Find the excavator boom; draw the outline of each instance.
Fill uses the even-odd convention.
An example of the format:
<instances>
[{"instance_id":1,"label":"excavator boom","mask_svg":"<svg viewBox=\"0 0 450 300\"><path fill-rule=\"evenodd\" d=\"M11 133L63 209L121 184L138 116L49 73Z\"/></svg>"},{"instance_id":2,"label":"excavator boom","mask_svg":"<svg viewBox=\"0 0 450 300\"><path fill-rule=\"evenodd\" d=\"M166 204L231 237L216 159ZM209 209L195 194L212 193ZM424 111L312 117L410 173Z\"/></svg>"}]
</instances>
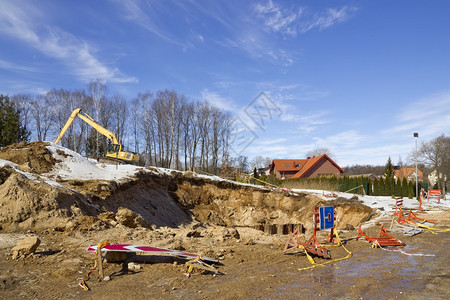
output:
<instances>
[{"instance_id":1,"label":"excavator boom","mask_svg":"<svg viewBox=\"0 0 450 300\"><path fill-rule=\"evenodd\" d=\"M81 108L76 108L71 114L69 118L60 133L54 141L55 144L59 143L63 136L70 126L74 121L76 117L78 117L87 123L100 133L110 139L112 144L108 150L107 157L119 159L125 161L131 161L135 162L139 161L139 156L138 154L122 151L122 147L114 133L111 132L100 125L96 122L89 115L85 114L81 114Z\"/></svg>"}]
</instances>

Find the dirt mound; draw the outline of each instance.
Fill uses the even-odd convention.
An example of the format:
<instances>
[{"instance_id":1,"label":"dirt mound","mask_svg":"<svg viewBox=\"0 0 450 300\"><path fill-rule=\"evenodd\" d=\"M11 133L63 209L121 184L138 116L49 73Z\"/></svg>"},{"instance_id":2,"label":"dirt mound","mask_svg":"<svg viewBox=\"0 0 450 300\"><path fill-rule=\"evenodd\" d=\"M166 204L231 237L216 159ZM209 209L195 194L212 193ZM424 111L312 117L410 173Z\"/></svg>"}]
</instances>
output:
<instances>
[{"instance_id":1,"label":"dirt mound","mask_svg":"<svg viewBox=\"0 0 450 300\"><path fill-rule=\"evenodd\" d=\"M0 222L2 229L10 231L37 229L55 228L60 227L64 228L68 225L67 220L78 215L94 215L98 213L98 208L89 203L89 201L78 193L61 186L49 183L46 179L38 176L34 177L17 172L14 168L7 166L0 169Z\"/></svg>"},{"instance_id":2,"label":"dirt mound","mask_svg":"<svg viewBox=\"0 0 450 300\"><path fill-rule=\"evenodd\" d=\"M59 161L54 158L51 153L46 147L50 143L40 142L36 142L28 143L23 142L7 146L0 149L0 159L8 160L14 163L18 164L23 171L42 174L51 171L54 165L59 162Z\"/></svg>"},{"instance_id":3,"label":"dirt mound","mask_svg":"<svg viewBox=\"0 0 450 300\"><path fill-rule=\"evenodd\" d=\"M365 205L359 201L357 196L352 197L354 198L348 199L340 197L335 200L329 201L326 202L326 205L336 205L336 213L339 218L338 223L339 223L338 228L344 228L348 225L355 227L361 223L367 221L374 216L375 210Z\"/></svg>"},{"instance_id":4,"label":"dirt mound","mask_svg":"<svg viewBox=\"0 0 450 300\"><path fill-rule=\"evenodd\" d=\"M369 218L373 212L371 208L362 204L358 201L354 201L343 198L332 202L326 201L316 196L304 193L296 193L292 194L280 191L274 191L235 184L224 181L220 182L201 178L187 178L183 176L178 177L176 194L180 203L189 208L198 220L210 225L229 226L243 226L255 228L259 225L272 225L301 224L308 228L312 228L312 218L314 206L331 205L336 205L337 214L341 219L340 227L349 224L355 226Z\"/></svg>"},{"instance_id":5,"label":"dirt mound","mask_svg":"<svg viewBox=\"0 0 450 300\"><path fill-rule=\"evenodd\" d=\"M86 180L78 179L64 180L58 176L46 177L54 165L58 162L47 148L48 143L37 142L13 145L3 148L0 152L0 157L16 163L22 170L39 174L22 173L11 167L0 168L0 221L4 229L15 230L54 228L61 230L79 229L83 230L98 229L116 226L154 228L166 226L174 228L187 225L196 220L210 226L243 227L302 225L308 228L312 227L313 207L323 205L335 205L343 227L348 224L355 226L369 218L372 213L372 209L356 201L341 199L334 202L327 202L316 196L304 193L293 194L224 181L209 179L173 171L169 174L160 174L154 169L142 169L131 178L124 178L120 180Z\"/></svg>"}]
</instances>

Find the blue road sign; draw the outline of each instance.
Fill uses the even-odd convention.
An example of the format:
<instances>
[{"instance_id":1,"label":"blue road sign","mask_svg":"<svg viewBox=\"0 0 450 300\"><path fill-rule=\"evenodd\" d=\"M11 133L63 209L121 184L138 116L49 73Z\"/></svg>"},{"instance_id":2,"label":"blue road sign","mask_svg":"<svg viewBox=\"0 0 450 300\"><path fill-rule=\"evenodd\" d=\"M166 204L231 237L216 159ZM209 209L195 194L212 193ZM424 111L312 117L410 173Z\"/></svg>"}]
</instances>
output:
<instances>
[{"instance_id":1,"label":"blue road sign","mask_svg":"<svg viewBox=\"0 0 450 300\"><path fill-rule=\"evenodd\" d=\"M326 207L320 207L319 209L320 229L320 230L334 228L334 208L333 206L330 206Z\"/></svg>"}]
</instances>

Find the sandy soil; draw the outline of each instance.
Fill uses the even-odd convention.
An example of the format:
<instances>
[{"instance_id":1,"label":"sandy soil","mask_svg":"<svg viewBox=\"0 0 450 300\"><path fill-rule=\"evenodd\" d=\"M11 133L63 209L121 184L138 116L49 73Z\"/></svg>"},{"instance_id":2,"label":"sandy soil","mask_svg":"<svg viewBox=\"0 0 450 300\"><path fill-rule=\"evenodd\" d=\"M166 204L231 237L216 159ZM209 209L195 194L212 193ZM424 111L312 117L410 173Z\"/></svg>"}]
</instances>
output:
<instances>
[{"instance_id":1,"label":"sandy soil","mask_svg":"<svg viewBox=\"0 0 450 300\"><path fill-rule=\"evenodd\" d=\"M284 255L283 250L288 237L272 229L301 224L305 229L300 238L304 240L310 237L312 225L312 207L324 204L321 198L306 193L294 195L206 179L180 173L162 174L150 169L143 170L131 178L119 181L70 179L64 178L53 172L58 164L73 155L58 149L57 156L46 148L46 143L21 144L0 149L0 157L18 165L0 167L0 299L66 299L70 298L123 299L171 299L182 298L205 299L311 299L319 296L342 299L448 299L450 295L450 280L448 268L450 257L446 248L450 239L450 232L435 234L424 232L412 237L406 237L393 228L392 234L406 243L403 253L374 248L366 241L355 239L359 231L353 229L363 222L365 234L377 235L381 224L390 229L391 219L380 219L375 210L354 199L338 199L332 203L340 217L339 232L345 246L354 255L348 259L306 270L311 264L303 253ZM90 291L84 291L78 284L93 266L94 254L85 252L88 246L106 240L111 243L126 243L182 250L217 258L219 274L204 272L186 278L185 259L169 256L131 254L122 262L105 261L104 272L110 279L100 278L96 270L87 281ZM26 236L38 236L41 243L34 254L13 260L10 249ZM425 218L439 221L438 226L450 226L450 211L427 211ZM344 247L330 247L332 260L347 257ZM126 268L129 262L137 263L141 268L132 270ZM314 257L316 263L324 263L330 260ZM329 232L319 232L322 240ZM271 229L264 232L254 228Z\"/></svg>"},{"instance_id":2,"label":"sandy soil","mask_svg":"<svg viewBox=\"0 0 450 300\"><path fill-rule=\"evenodd\" d=\"M182 298L205 299L258 299L262 298L281 299L306 299L320 296L345 299L447 299L450 295L450 281L448 268L450 257L445 247L450 241L450 232L435 234L427 232L411 237L402 236L398 233L392 233L408 245L400 248L408 254L423 254L435 256L412 256L371 247L367 241L354 239L358 231L341 232L340 236L345 242L345 247L354 254L346 260L307 270L298 270L311 265L303 254L283 255L283 249L286 236L270 236L256 230L241 228L240 239L193 238L183 244L187 251L206 253L219 258L220 262L217 266L222 275L207 273L185 277L184 259L169 256L133 255L126 259L142 266L140 270L123 271L123 263L105 263L105 276L110 276L111 281L101 281L96 270L88 282L91 291L85 291L78 286L79 280L84 278L93 265L93 254L85 252L86 247L94 241L108 240L147 245L164 245L166 237L185 233L187 229L173 229L163 232L147 230L114 229L70 234L48 232L38 236L43 240L38 251L30 257L12 261L9 248L13 243L13 239L23 237L15 234L0 234L2 240L0 278L0 297L4 299L30 298L51 299L61 298L132 299L167 299ZM443 225L449 225L449 211L433 215ZM347 253L341 248L329 248L333 259L345 257ZM376 235L379 227L365 229L366 234ZM327 260L314 258L319 263ZM9 237L10 243L3 242Z\"/></svg>"}]
</instances>

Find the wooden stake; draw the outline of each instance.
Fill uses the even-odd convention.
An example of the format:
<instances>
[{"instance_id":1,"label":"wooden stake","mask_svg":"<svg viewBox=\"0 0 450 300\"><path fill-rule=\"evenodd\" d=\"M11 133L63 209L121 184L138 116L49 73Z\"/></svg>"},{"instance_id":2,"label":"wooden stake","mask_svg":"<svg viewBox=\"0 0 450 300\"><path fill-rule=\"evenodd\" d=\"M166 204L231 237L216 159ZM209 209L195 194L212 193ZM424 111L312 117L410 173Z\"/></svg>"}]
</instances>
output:
<instances>
[{"instance_id":1,"label":"wooden stake","mask_svg":"<svg viewBox=\"0 0 450 300\"><path fill-rule=\"evenodd\" d=\"M102 258L102 254L100 249L99 252L97 256L97 263L100 279L103 280L104 276L103 267Z\"/></svg>"}]
</instances>

